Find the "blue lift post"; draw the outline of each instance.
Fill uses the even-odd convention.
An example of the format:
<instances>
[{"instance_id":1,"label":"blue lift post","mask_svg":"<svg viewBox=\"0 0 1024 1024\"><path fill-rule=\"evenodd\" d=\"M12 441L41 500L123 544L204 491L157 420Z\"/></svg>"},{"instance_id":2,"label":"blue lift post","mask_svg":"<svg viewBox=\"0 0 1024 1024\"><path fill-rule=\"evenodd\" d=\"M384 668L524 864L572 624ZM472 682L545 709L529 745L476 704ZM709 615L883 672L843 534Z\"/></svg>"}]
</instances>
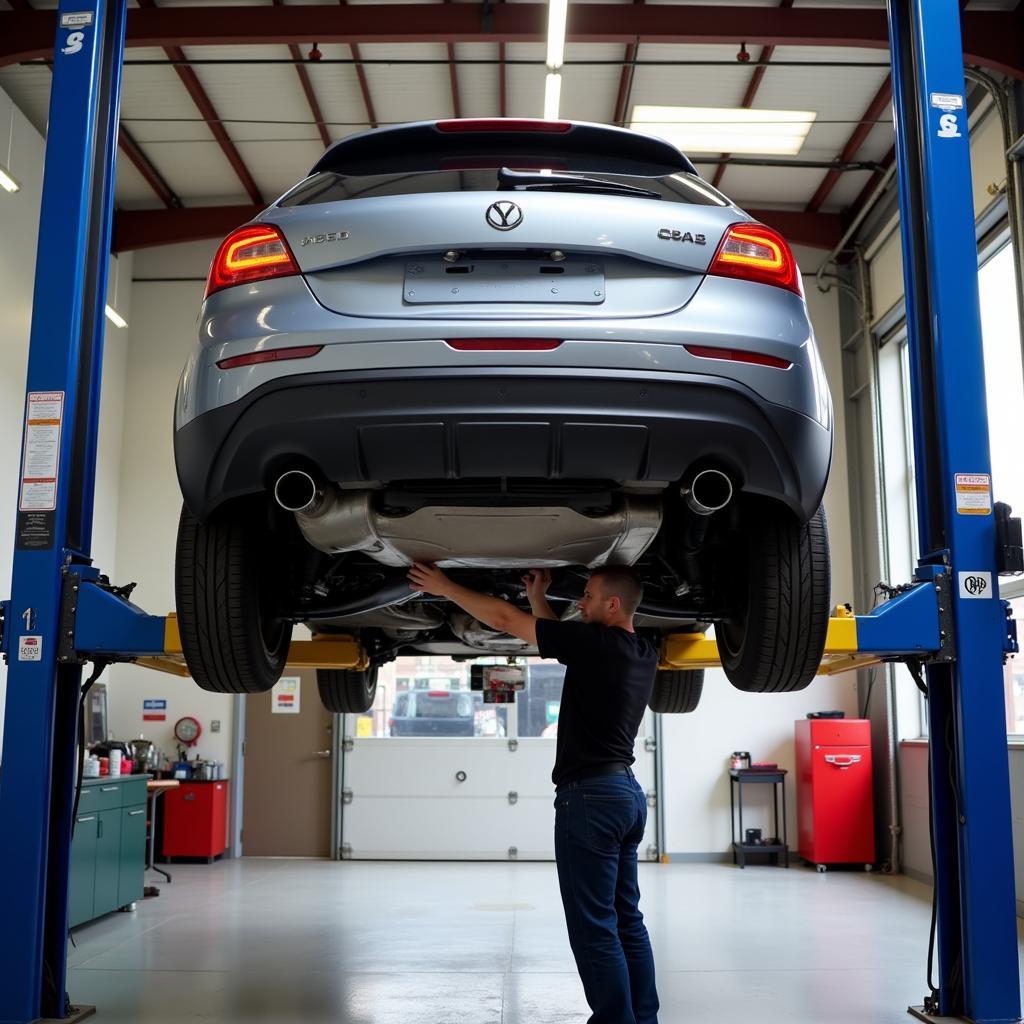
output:
<instances>
[{"instance_id":1,"label":"blue lift post","mask_svg":"<svg viewBox=\"0 0 1024 1024\"><path fill-rule=\"evenodd\" d=\"M0 850L0 1020L6 1024L65 1017L68 875L81 667L58 661L58 638L63 572L68 565L87 563L90 550L103 336L126 0L61 0L58 17L27 380L26 419L11 602L5 607L5 644L9 660L0 801L3 840ZM53 478L52 484L23 481Z\"/></svg>"},{"instance_id":2,"label":"blue lift post","mask_svg":"<svg viewBox=\"0 0 1024 1024\"><path fill-rule=\"evenodd\" d=\"M909 337L921 564L950 572L956 660L928 666L929 763L938 919L938 997L930 996L925 1007L929 1015L960 1016L979 1022L1016 1021L1021 1017L1008 760L1002 668L1006 626L1004 606L998 598L997 545L990 484L979 509L976 487L991 476L962 44L957 0L888 0L907 320Z\"/></svg>"},{"instance_id":3,"label":"blue lift post","mask_svg":"<svg viewBox=\"0 0 1024 1024\"><path fill-rule=\"evenodd\" d=\"M1007 757L1001 670L1003 651L1012 649L997 588L994 516L962 514L955 474L988 475L989 462L959 18L957 0L889 0L908 319L913 370L915 448L922 558L914 586L857 623L858 649L904 659L927 658L938 907L939 986L928 1011L986 1023L1020 1019ZM45 461L44 439L28 423L35 400L42 419L62 418L53 510L21 497L11 602L4 603L4 650L9 666L3 773L0 777L0 902L0 1024L65 1017L68 859L81 660L162 654L164 619L144 614L101 580L89 561L106 272L126 0L60 0L27 390L25 451ZM980 599L960 586L961 574L989 581Z\"/></svg>"}]
</instances>

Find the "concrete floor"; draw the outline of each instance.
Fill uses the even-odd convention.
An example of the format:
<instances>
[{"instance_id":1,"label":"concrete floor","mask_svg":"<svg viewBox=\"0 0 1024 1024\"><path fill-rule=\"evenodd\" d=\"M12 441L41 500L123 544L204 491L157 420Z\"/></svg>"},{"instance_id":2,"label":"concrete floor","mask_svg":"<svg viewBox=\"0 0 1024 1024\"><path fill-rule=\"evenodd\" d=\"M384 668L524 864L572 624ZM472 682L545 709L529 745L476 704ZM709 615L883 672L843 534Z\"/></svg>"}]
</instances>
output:
<instances>
[{"instance_id":1,"label":"concrete floor","mask_svg":"<svg viewBox=\"0 0 1024 1024\"><path fill-rule=\"evenodd\" d=\"M186 1021L290 1024L585 1024L588 1012L567 942L553 864L405 864L245 859L211 865L175 865L173 884L160 883L162 896L77 930L70 959L69 990L74 1002L96 1004L98 1024L179 1024ZM728 1024L745 1019L764 1024L904 1024L908 1004L922 1001L931 890L908 879L838 872L699 864L641 866L642 908L649 924L659 973L660 1024Z\"/></svg>"}]
</instances>

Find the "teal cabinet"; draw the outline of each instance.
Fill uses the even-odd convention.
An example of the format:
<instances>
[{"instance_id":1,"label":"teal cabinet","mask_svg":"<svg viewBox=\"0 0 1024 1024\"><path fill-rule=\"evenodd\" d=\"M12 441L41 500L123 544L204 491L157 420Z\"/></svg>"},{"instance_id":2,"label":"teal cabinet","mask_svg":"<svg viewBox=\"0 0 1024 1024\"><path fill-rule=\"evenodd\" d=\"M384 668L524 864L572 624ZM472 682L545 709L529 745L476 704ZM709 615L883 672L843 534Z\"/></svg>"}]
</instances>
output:
<instances>
[{"instance_id":1,"label":"teal cabinet","mask_svg":"<svg viewBox=\"0 0 1024 1024\"><path fill-rule=\"evenodd\" d=\"M73 927L133 903L143 897L146 844L146 776L129 776L122 779L84 780L70 856L69 926Z\"/></svg>"},{"instance_id":2,"label":"teal cabinet","mask_svg":"<svg viewBox=\"0 0 1024 1024\"><path fill-rule=\"evenodd\" d=\"M117 902L120 907L142 898L144 883L143 877L146 852L147 821L146 806L128 807L122 809L119 879Z\"/></svg>"},{"instance_id":3,"label":"teal cabinet","mask_svg":"<svg viewBox=\"0 0 1024 1024\"><path fill-rule=\"evenodd\" d=\"M73 927L93 917L94 899L94 886L96 862L96 849L98 837L98 814L79 814L76 819L74 837L71 850L69 880L69 926Z\"/></svg>"},{"instance_id":4,"label":"teal cabinet","mask_svg":"<svg viewBox=\"0 0 1024 1024\"><path fill-rule=\"evenodd\" d=\"M103 811L99 812L94 899L94 913L98 915L118 908L119 885L122 823L122 809Z\"/></svg>"}]
</instances>

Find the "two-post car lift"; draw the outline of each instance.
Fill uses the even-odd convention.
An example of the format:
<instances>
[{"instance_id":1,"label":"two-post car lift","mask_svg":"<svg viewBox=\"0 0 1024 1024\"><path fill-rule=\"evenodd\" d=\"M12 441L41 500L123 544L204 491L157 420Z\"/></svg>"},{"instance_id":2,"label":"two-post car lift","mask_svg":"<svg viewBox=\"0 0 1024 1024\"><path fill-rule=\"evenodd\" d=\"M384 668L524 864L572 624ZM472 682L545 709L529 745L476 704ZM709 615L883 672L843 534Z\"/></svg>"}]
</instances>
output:
<instances>
[{"instance_id":1,"label":"two-post car lift","mask_svg":"<svg viewBox=\"0 0 1024 1024\"><path fill-rule=\"evenodd\" d=\"M1011 821L1002 667L1015 642L997 586L996 521L992 509L961 38L957 0L888 0L907 313L910 341L920 549L923 553L914 582L869 615L831 620L826 671L854 667L871 660L912 659L926 666L930 730L938 937L938 987L918 1016L933 1014L985 1022L1018 1021L1020 1014ZM60 0L31 334L12 599L3 604L3 651L9 664L0 802L0 1024L75 1016L65 993L70 838L82 664L91 661L156 658L165 668L175 660L174 619L146 615L103 579L90 561L104 305L127 0ZM363 656L353 641L336 640L293 648L293 660L309 665L356 665ZM673 637L664 644L663 666L695 667L717 661L701 638Z\"/></svg>"}]
</instances>

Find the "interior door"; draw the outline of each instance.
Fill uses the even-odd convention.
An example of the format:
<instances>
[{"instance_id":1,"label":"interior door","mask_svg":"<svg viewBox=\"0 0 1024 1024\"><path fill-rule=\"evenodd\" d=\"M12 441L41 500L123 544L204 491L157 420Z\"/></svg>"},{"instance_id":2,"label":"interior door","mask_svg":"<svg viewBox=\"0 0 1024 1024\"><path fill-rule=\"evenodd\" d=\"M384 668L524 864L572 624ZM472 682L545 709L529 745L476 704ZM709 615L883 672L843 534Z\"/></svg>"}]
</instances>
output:
<instances>
[{"instance_id":1,"label":"interior door","mask_svg":"<svg viewBox=\"0 0 1024 1024\"><path fill-rule=\"evenodd\" d=\"M269 693L245 696L245 719L242 851L244 856L330 857L331 840L331 801L333 742L333 716L324 709L319 698L314 669L288 673Z\"/></svg>"}]
</instances>

